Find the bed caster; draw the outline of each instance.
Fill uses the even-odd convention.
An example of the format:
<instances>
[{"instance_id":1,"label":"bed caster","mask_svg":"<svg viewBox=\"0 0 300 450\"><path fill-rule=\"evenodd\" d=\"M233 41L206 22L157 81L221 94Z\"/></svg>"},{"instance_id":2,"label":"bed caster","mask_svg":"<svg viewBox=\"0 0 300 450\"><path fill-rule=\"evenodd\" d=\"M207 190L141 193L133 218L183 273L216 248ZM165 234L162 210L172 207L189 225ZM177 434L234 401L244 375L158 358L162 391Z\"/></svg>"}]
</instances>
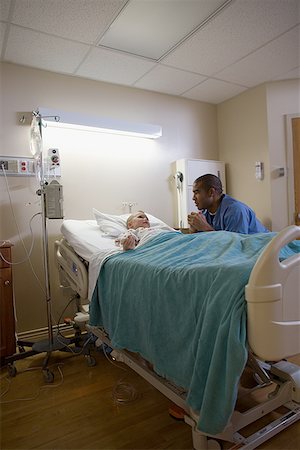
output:
<instances>
[{"instance_id":1,"label":"bed caster","mask_svg":"<svg viewBox=\"0 0 300 450\"><path fill-rule=\"evenodd\" d=\"M44 369L43 371L44 381L49 384L54 382L54 376L53 372L52 372L48 369Z\"/></svg>"},{"instance_id":2,"label":"bed caster","mask_svg":"<svg viewBox=\"0 0 300 450\"><path fill-rule=\"evenodd\" d=\"M96 360L93 356L89 355L86 355L87 361L87 365L90 367L92 367L96 365Z\"/></svg>"},{"instance_id":3,"label":"bed caster","mask_svg":"<svg viewBox=\"0 0 300 450\"><path fill-rule=\"evenodd\" d=\"M13 362L12 364L9 363L7 367L9 377L15 377L17 373L17 370Z\"/></svg>"},{"instance_id":4,"label":"bed caster","mask_svg":"<svg viewBox=\"0 0 300 450\"><path fill-rule=\"evenodd\" d=\"M208 439L207 445L209 446L207 448L210 450L210 449L215 450L222 450L223 447L222 446L217 440L212 439Z\"/></svg>"},{"instance_id":5,"label":"bed caster","mask_svg":"<svg viewBox=\"0 0 300 450\"><path fill-rule=\"evenodd\" d=\"M205 435L201 434L198 430L193 429L192 433L193 439L193 448L196 450L220 450L222 449L222 445L216 440L211 438L209 438Z\"/></svg>"}]
</instances>

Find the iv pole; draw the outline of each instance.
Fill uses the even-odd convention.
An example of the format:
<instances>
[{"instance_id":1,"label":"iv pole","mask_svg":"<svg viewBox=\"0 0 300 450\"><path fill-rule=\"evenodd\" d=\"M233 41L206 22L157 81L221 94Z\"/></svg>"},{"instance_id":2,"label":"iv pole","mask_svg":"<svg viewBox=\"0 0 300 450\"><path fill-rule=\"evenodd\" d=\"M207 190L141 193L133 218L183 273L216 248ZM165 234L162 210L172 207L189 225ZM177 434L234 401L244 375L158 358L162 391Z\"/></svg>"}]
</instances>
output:
<instances>
[{"instance_id":1,"label":"iv pole","mask_svg":"<svg viewBox=\"0 0 300 450\"><path fill-rule=\"evenodd\" d=\"M53 333L52 310L51 292L50 288L49 265L48 235L47 228L47 217L46 204L47 200L46 196L48 183L45 179L42 142L42 126L43 128L42 120L43 118L38 111L33 111L32 115L36 119L39 131L40 137L39 136L40 154L39 168L40 174L40 188L36 191L37 195L41 197L42 234L43 259L45 279L45 294L47 317L48 339L36 342L32 347L33 351L40 353L45 352L47 353L43 365L43 370L45 378L49 382L53 382L53 373L49 370L48 365L49 360L52 351L61 350L69 343L69 340L60 336L59 339L54 337ZM53 117L57 121L60 119L56 116Z\"/></svg>"},{"instance_id":2,"label":"iv pole","mask_svg":"<svg viewBox=\"0 0 300 450\"><path fill-rule=\"evenodd\" d=\"M87 359L89 366L94 366L96 362L94 358L90 355L90 351L87 345L90 340L90 337L84 339L84 344L80 345L82 339L76 330L74 337L68 338L58 334L54 336L53 330L52 313L52 305L49 274L50 272L47 225L47 219L62 219L63 215L60 203L62 199L62 187L56 180L52 180L49 184L45 178L43 154L42 131L43 124L42 119L50 118L57 122L61 119L57 116L42 116L38 110L32 112L31 133L31 138L30 142L31 152L36 161L36 172L39 183L39 188L36 193L41 199L42 235L42 242L44 273L45 289L43 291L45 295L47 315L47 324L48 338L37 342L31 342L17 339L17 344L19 348L19 352L5 358L8 368L8 374L13 377L18 373L13 363L16 361L38 353L46 353L43 363L42 369L45 381L48 383L52 383L54 379L54 375L48 367L48 363L52 352L58 350L66 352L71 352L78 355L83 354ZM25 350L25 347L31 347L31 350ZM70 347L71 344L75 344L72 350Z\"/></svg>"}]
</instances>

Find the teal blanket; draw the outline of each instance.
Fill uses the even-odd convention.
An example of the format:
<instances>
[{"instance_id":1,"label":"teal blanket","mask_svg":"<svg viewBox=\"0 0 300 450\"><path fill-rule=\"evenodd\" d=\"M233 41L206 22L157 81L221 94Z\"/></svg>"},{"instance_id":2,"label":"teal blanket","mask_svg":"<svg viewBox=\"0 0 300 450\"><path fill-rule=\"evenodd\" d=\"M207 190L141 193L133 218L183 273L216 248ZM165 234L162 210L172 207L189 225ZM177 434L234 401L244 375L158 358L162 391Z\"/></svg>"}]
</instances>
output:
<instances>
[{"instance_id":1,"label":"teal blanket","mask_svg":"<svg viewBox=\"0 0 300 450\"><path fill-rule=\"evenodd\" d=\"M90 306L90 325L103 326L109 334L113 346L139 353L153 364L156 372L187 390L187 403L197 412L201 412L198 428L207 434L217 434L223 430L232 414L237 396L238 383L247 359L246 330L246 307L244 289L255 262L265 246L274 237L274 233L245 235L223 231L185 235L174 232L160 234L143 246L111 257L102 267ZM286 247L281 255L283 259L300 251L300 245L293 243Z\"/></svg>"}]
</instances>

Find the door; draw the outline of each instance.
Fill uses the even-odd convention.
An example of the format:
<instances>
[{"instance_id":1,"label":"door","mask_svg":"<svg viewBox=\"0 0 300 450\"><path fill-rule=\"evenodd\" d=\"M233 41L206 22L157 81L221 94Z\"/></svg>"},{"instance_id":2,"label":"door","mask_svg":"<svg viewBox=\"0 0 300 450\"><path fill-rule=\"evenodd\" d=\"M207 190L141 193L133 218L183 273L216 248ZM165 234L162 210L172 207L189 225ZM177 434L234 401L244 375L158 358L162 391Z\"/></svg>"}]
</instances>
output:
<instances>
[{"instance_id":1,"label":"door","mask_svg":"<svg viewBox=\"0 0 300 450\"><path fill-rule=\"evenodd\" d=\"M293 166L294 188L294 209L295 213L294 222L296 225L300 226L300 117L293 117L292 120L292 138L293 160Z\"/></svg>"}]
</instances>

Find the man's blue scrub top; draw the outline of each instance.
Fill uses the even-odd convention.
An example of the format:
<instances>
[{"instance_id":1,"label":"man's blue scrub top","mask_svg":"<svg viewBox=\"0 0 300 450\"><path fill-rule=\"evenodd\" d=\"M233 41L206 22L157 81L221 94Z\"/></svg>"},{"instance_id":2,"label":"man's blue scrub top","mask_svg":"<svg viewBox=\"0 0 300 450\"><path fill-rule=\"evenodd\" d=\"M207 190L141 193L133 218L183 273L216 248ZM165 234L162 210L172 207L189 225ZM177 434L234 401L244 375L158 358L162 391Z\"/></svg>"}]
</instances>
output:
<instances>
[{"instance_id":1,"label":"man's blue scrub top","mask_svg":"<svg viewBox=\"0 0 300 450\"><path fill-rule=\"evenodd\" d=\"M211 215L206 209L203 213L208 222L216 231L223 230L245 234L249 234L269 232L269 230L257 219L253 210L245 204L225 194L224 194L215 215Z\"/></svg>"}]
</instances>

